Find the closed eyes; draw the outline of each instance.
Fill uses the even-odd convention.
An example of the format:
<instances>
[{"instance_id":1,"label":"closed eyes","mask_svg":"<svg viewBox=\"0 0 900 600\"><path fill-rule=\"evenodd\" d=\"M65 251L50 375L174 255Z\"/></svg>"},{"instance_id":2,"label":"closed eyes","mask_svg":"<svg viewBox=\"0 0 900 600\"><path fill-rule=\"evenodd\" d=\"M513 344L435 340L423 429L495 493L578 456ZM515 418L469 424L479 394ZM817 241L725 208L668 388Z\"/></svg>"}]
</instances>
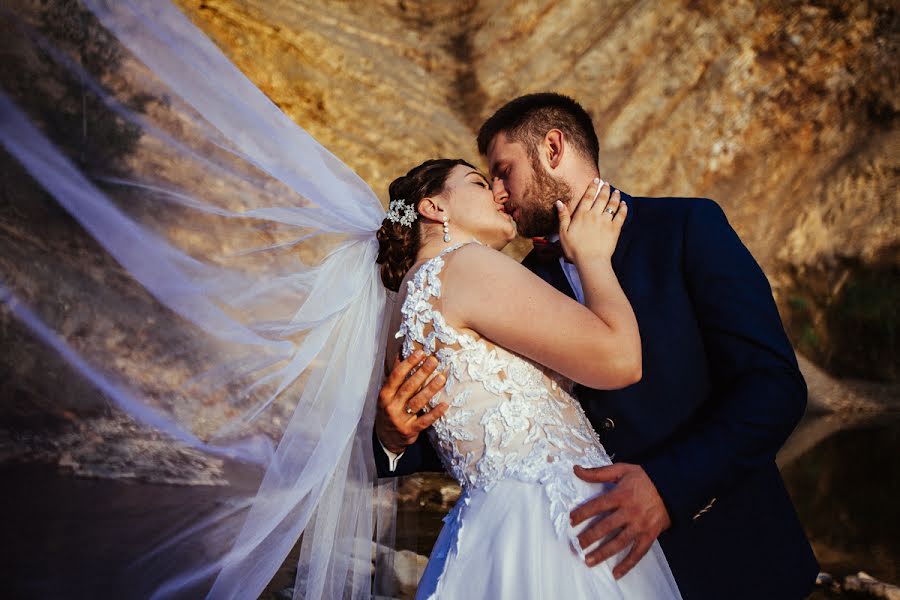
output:
<instances>
[{"instance_id":1,"label":"closed eyes","mask_svg":"<svg viewBox=\"0 0 900 600\"><path fill-rule=\"evenodd\" d=\"M484 176L477 172L473 171L467 175L474 175L477 179L470 180L471 182L484 188L489 189L490 185Z\"/></svg>"}]
</instances>

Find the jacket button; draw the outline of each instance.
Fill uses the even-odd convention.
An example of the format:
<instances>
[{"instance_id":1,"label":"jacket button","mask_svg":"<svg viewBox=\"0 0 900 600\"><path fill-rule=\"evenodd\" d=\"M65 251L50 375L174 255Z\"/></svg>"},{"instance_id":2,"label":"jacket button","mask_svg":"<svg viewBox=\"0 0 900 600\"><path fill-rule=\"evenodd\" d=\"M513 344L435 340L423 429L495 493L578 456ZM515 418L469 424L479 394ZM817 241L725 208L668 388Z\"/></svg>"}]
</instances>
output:
<instances>
[{"instance_id":1,"label":"jacket button","mask_svg":"<svg viewBox=\"0 0 900 600\"><path fill-rule=\"evenodd\" d=\"M606 417L603 421L601 425L601 431L612 431L615 427L615 423L612 418Z\"/></svg>"}]
</instances>

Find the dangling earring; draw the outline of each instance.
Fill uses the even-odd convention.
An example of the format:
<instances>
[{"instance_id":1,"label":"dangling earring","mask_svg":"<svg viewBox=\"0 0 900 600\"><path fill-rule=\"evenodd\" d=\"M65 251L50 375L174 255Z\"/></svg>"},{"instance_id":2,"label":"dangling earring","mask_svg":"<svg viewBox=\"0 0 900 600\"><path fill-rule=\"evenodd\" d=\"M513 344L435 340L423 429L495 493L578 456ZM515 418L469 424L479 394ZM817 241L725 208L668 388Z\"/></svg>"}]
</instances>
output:
<instances>
[{"instance_id":1,"label":"dangling earring","mask_svg":"<svg viewBox=\"0 0 900 600\"><path fill-rule=\"evenodd\" d=\"M443 242L450 242L451 239L449 231L448 220L449 220L447 216L443 216Z\"/></svg>"}]
</instances>

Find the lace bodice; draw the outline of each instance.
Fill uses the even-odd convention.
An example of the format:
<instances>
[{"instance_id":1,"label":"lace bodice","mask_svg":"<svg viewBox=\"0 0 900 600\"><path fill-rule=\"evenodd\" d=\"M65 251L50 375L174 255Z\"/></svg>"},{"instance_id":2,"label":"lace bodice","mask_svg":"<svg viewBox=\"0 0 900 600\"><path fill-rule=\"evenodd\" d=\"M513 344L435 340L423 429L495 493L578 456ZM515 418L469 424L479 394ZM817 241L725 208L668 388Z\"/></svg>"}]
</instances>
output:
<instances>
[{"instance_id":1,"label":"lace bodice","mask_svg":"<svg viewBox=\"0 0 900 600\"><path fill-rule=\"evenodd\" d=\"M431 440L446 468L464 489L489 488L498 481L510 478L543 484L551 503L555 528L561 535L568 527L568 512L579 499L574 482L573 465L598 466L609 464L609 459L580 405L567 391L572 384L560 376L519 355L469 334L457 331L446 322L440 310L442 289L440 274L448 254L465 244L451 247L422 265L407 283L407 295L401 307L401 322L397 337L403 339L402 354L406 358L417 346L438 357L440 370L448 376L444 389L432 401L432 406L445 401L450 409L430 430Z\"/></svg>"}]
</instances>

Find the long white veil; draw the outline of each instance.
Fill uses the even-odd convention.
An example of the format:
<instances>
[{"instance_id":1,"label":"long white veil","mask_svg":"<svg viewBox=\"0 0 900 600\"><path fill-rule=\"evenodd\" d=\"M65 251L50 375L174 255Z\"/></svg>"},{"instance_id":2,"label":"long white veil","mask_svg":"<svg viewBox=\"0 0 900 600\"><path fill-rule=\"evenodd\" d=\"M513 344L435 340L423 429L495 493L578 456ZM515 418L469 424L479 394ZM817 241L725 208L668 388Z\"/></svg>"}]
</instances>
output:
<instances>
[{"instance_id":1,"label":"long white veil","mask_svg":"<svg viewBox=\"0 0 900 600\"><path fill-rule=\"evenodd\" d=\"M376 508L371 438L375 394L382 376L386 295L377 272L375 233L385 215L379 200L360 178L282 113L174 6L162 0L91 0L50 3L50 9L23 0L15 12L0 8L0 23L7 38L0 92L0 143L5 151L5 197L25 214L50 198L68 212L22 221L53 277L13 251L22 245L3 232L8 253L0 262L2 312L53 354L56 365L93 392L64 394L65 409L83 418L107 403L164 437L175 456L219 467L219 500L133 556L129 587L137 597L257 598L303 533L294 598L370 598ZM63 297L66 309L51 301Z\"/></svg>"}]
</instances>

